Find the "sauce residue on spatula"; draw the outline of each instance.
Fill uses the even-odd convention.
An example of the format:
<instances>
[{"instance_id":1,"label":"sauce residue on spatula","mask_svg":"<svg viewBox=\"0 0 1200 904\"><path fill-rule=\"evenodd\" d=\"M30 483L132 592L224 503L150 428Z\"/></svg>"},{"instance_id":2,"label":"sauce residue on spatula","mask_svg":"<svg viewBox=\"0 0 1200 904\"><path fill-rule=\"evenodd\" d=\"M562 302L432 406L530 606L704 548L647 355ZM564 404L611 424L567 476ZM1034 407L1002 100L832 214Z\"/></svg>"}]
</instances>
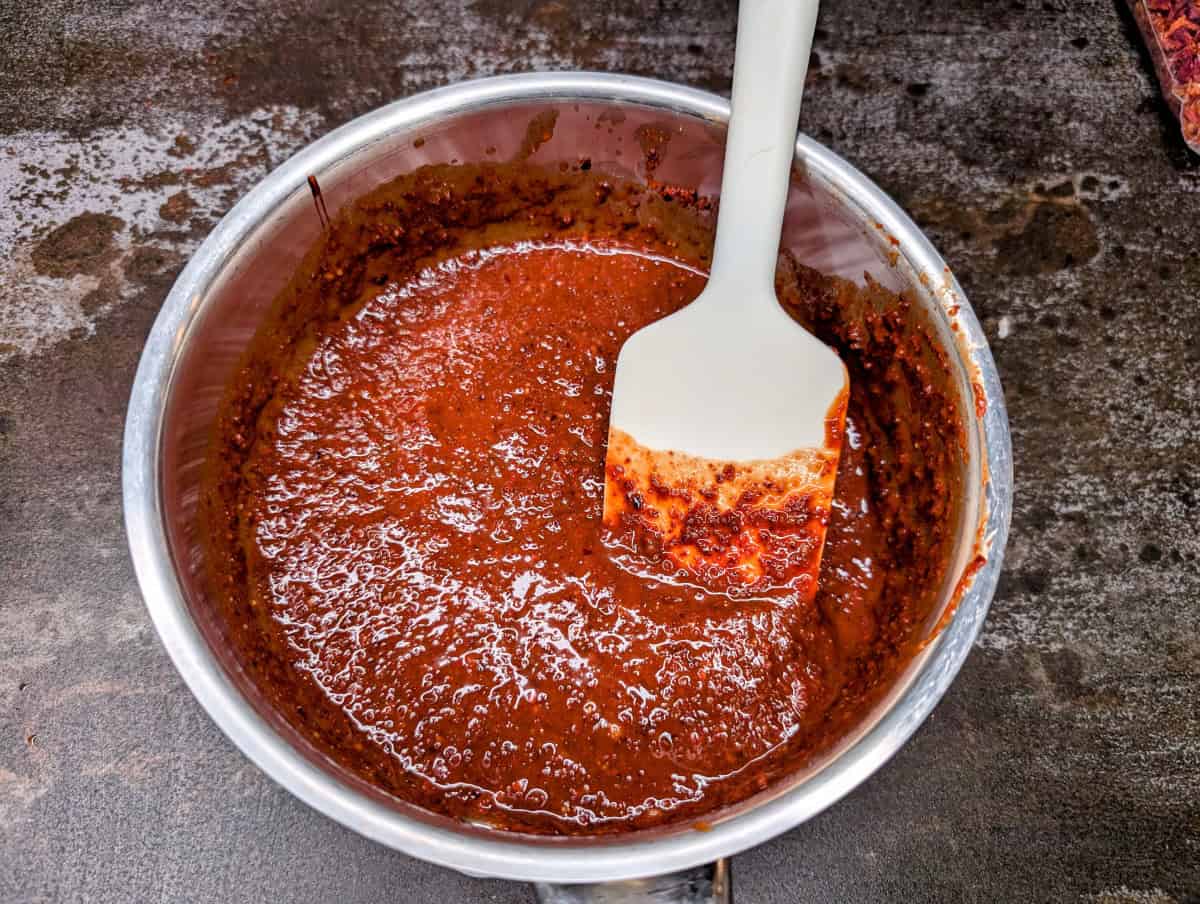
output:
<instances>
[{"instance_id":1,"label":"sauce residue on spatula","mask_svg":"<svg viewBox=\"0 0 1200 904\"><path fill-rule=\"evenodd\" d=\"M740 597L787 588L796 592L800 601L809 602L816 592L819 567L829 518L848 396L842 394L826 417L826 441L821 449L802 449L775 459L740 462L717 461L672 450L650 449L619 428L609 428L605 469L606 487L603 519L615 547L639 554L674 572L671 576Z\"/></svg>"}]
</instances>

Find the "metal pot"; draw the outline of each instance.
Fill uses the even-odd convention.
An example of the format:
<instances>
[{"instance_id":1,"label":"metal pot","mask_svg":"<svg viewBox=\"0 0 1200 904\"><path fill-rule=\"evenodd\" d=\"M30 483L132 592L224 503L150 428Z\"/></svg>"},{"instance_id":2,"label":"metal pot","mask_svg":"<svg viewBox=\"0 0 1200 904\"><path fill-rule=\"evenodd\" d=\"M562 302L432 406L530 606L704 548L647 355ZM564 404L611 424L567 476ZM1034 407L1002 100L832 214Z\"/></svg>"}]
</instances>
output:
<instances>
[{"instance_id":1,"label":"metal pot","mask_svg":"<svg viewBox=\"0 0 1200 904\"><path fill-rule=\"evenodd\" d=\"M726 900L729 882L723 859L798 825L843 797L880 767L923 722L953 680L978 633L997 583L1011 511L1011 446L1000 383L980 325L938 253L905 214L874 184L832 152L803 135L796 143L797 164L783 241L804 263L858 280L865 271L890 288L907 289L928 310L953 366L969 430L957 545L940 603L926 628L932 639L896 681L884 699L844 741L789 779L716 817L709 831L678 827L607 838L553 839L518 836L462 825L385 797L324 759L264 704L228 652L203 590L203 548L194 519L201 467L222 389L272 299L320 231L306 177L317 175L330 210L423 163L507 158L519 147L535 114L558 111L554 135L531 156L532 163L590 158L595 165L635 179L644 175L638 128L651 124L671 136L655 178L718 193L726 100L681 86L619 75L555 72L486 79L428 92L367 114L316 142L280 166L233 208L202 245L171 289L147 342L133 387L124 440L123 484L126 524L135 568L151 617L178 671L217 724L261 769L309 805L368 837L405 853L470 874L538 882L542 900L632 900L655 893L655 900ZM982 549L988 561L972 572L972 562Z\"/></svg>"}]
</instances>

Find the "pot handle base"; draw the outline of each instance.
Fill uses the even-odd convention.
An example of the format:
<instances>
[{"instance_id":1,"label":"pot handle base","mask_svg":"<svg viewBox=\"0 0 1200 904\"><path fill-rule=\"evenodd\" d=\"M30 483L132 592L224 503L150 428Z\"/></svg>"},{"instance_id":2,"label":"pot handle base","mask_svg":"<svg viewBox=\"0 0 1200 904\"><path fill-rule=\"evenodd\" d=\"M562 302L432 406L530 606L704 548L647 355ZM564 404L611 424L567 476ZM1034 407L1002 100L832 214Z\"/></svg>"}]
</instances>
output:
<instances>
[{"instance_id":1,"label":"pot handle base","mask_svg":"<svg viewBox=\"0 0 1200 904\"><path fill-rule=\"evenodd\" d=\"M536 883L534 887L538 904L732 904L732 887L729 860L721 859L716 862L673 873L636 880L618 882L571 885Z\"/></svg>"}]
</instances>

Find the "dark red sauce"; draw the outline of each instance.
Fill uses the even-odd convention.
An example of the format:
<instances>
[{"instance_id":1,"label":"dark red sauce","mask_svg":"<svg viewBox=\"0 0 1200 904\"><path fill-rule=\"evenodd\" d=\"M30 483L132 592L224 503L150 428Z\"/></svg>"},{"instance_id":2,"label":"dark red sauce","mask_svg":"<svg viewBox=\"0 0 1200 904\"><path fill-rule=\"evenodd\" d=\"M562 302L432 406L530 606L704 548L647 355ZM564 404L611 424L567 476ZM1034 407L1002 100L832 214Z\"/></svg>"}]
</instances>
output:
<instances>
[{"instance_id":1,"label":"dark red sauce","mask_svg":"<svg viewBox=\"0 0 1200 904\"><path fill-rule=\"evenodd\" d=\"M835 741L866 711L915 649L943 576L955 501L961 422L943 387L945 364L903 299L829 280L785 260L780 294L798 316L840 348L852 375L844 442L816 597L783 581L747 598L670 580L648 552L616 544L601 525L608 398L616 353L629 333L685 304L700 291L712 220L704 210L590 174L498 167L423 170L379 190L339 216L288 287L230 389L214 445L207 507L212 577L226 639L257 693L320 752L389 794L444 814L520 831L579 833L623 831L706 814L760 791Z\"/></svg>"}]
</instances>

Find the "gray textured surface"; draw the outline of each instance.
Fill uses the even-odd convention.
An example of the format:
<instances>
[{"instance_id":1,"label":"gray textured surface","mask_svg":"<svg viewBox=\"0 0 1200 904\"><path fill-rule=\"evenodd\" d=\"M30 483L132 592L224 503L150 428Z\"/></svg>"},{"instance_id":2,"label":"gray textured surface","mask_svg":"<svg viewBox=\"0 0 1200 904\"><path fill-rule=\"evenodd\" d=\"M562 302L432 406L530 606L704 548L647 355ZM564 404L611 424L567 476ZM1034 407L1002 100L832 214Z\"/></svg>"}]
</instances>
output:
<instances>
[{"instance_id":1,"label":"gray textured surface","mask_svg":"<svg viewBox=\"0 0 1200 904\"><path fill-rule=\"evenodd\" d=\"M739 901L1017 901L1194 902L1200 899L1200 219L1200 168L1164 118L1148 73L1114 0L826 0L803 126L873 176L927 227L964 283L993 343L1013 417L1018 495L1009 567L978 648L933 718L887 767L833 811L735 860ZM118 487L121 420L140 345L179 266L223 211L275 162L329 128L388 99L463 77L541 67L618 69L726 91L734 20L732 3L673 0L415 2L143 3L0 0L0 639L0 901L528 902L524 886L471 880L381 849L306 809L264 778L217 732L178 679L148 623L125 550Z\"/></svg>"}]
</instances>

